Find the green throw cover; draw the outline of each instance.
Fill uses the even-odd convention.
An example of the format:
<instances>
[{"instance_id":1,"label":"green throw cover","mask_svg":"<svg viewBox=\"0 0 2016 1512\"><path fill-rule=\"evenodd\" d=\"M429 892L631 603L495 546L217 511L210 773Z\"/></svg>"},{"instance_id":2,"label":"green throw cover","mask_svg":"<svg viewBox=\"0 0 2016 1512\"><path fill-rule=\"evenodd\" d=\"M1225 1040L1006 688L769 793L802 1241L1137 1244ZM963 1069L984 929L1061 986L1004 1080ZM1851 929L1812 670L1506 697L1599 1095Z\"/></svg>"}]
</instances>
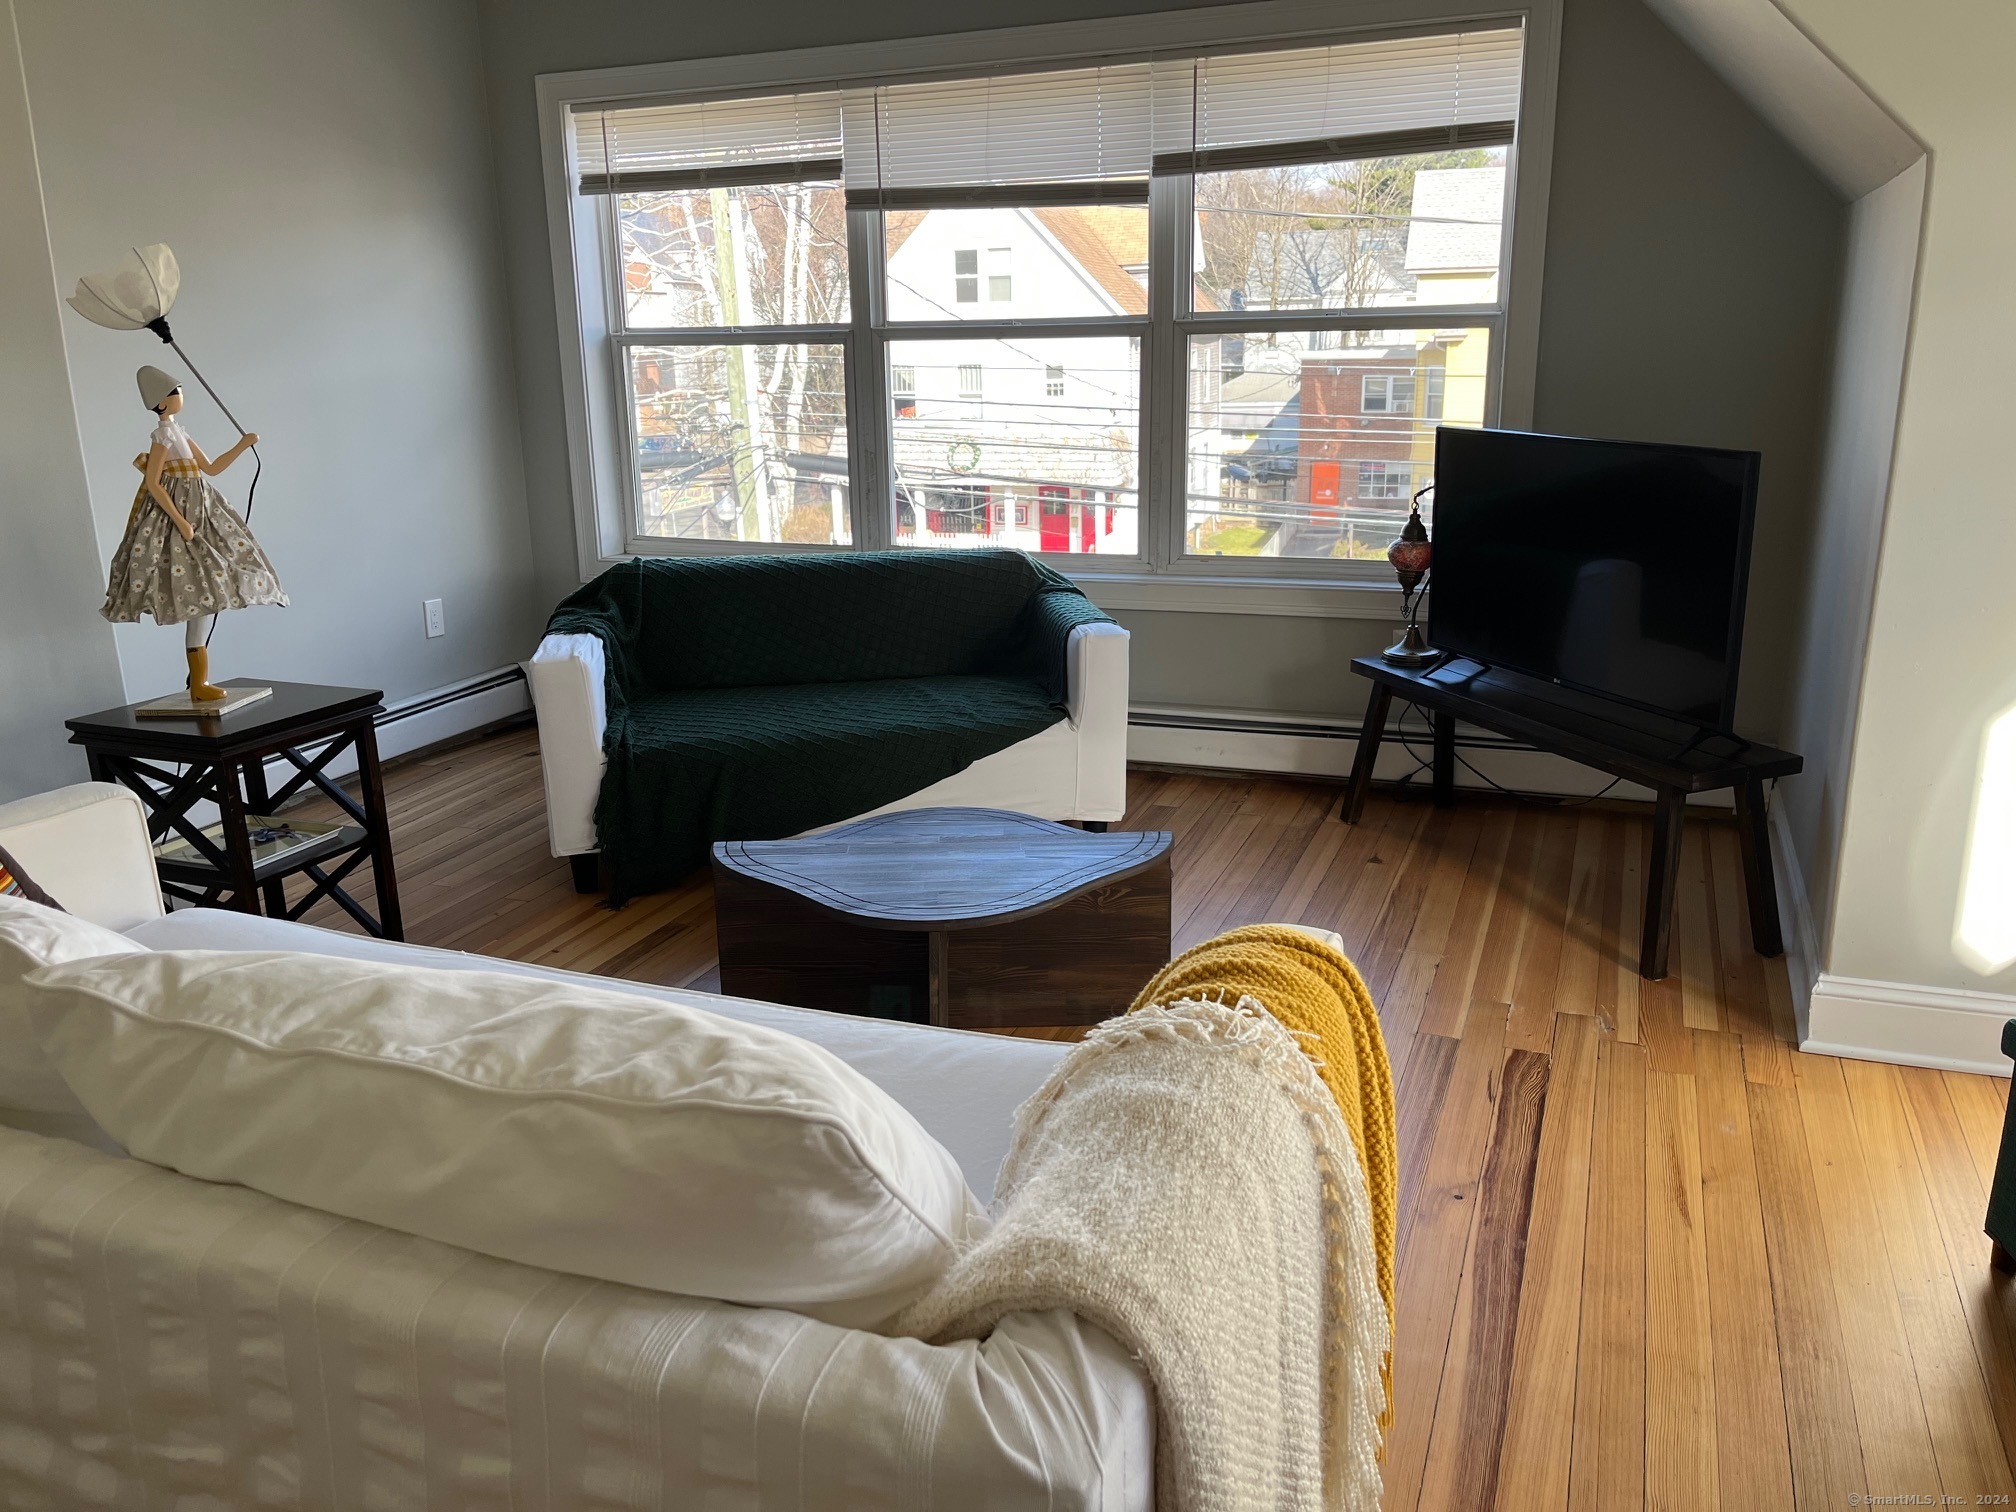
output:
<instances>
[{"instance_id":1,"label":"green throw cover","mask_svg":"<svg viewBox=\"0 0 2016 1512\"><path fill-rule=\"evenodd\" d=\"M1017 551L909 551L634 560L613 567L563 601L550 618L547 633L588 633L602 640L607 662L606 768L596 812L599 842L609 870L612 902L672 886L705 861L715 840L779 838L860 815L919 790L1048 727L1062 717L1067 691L1066 647L1073 626L1107 619L1070 581Z\"/></svg>"}]
</instances>

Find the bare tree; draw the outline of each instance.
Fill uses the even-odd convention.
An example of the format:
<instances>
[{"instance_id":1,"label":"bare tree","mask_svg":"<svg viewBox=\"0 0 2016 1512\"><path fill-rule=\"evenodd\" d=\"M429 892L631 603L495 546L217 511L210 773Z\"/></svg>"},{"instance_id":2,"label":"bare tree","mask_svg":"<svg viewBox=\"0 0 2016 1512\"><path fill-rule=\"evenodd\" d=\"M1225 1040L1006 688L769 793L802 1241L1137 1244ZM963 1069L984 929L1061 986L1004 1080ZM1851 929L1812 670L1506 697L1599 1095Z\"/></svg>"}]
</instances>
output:
<instances>
[{"instance_id":1,"label":"bare tree","mask_svg":"<svg viewBox=\"0 0 2016 1512\"><path fill-rule=\"evenodd\" d=\"M1483 166L1497 159L1491 149L1469 149L1411 156L1240 170L1197 176L1195 190L1203 253L1202 282L1221 307L1232 305L1235 292L1250 308L1263 309L1302 306L1363 307L1377 302L1381 292L1407 288L1404 258L1415 174L1423 169Z\"/></svg>"},{"instance_id":2,"label":"bare tree","mask_svg":"<svg viewBox=\"0 0 2016 1512\"><path fill-rule=\"evenodd\" d=\"M626 295L636 316L650 324L698 329L716 325L799 325L840 321L848 305L844 206L835 187L792 183L739 189L634 195L620 202ZM830 451L844 412L844 377L837 351L803 342L729 343L705 352L690 347L654 366L661 376L654 390L639 369L640 428L646 435L674 433L728 469L745 523L764 539L777 539L795 508L796 481L791 456ZM682 475L673 485L689 487L700 478Z\"/></svg>"}]
</instances>

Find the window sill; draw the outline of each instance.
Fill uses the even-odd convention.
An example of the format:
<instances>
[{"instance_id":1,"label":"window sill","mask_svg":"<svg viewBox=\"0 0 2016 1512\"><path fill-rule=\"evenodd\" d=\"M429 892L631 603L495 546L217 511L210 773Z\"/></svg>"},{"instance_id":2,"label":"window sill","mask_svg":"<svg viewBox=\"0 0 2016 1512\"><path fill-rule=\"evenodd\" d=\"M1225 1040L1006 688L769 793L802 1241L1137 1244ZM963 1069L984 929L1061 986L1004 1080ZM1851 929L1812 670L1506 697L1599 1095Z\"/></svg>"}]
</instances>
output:
<instances>
[{"instance_id":1,"label":"window sill","mask_svg":"<svg viewBox=\"0 0 2016 1512\"><path fill-rule=\"evenodd\" d=\"M1163 574L1159 575L1067 572L1101 609L1232 614L1268 617L1314 617L1373 621L1396 625L1400 624L1400 598L1397 583L1383 584L1361 581L1313 581L1304 579Z\"/></svg>"},{"instance_id":2,"label":"window sill","mask_svg":"<svg viewBox=\"0 0 2016 1512\"><path fill-rule=\"evenodd\" d=\"M1321 580L1198 572L1080 571L1055 555L1039 559L1067 575L1102 609L1346 619L1399 625L1401 610L1397 583L1350 579ZM751 549L746 543L685 541L673 546L662 538L633 538L622 554L601 556L595 573L636 556L719 556L743 554ZM815 554L842 548L791 543L759 547L764 553Z\"/></svg>"}]
</instances>

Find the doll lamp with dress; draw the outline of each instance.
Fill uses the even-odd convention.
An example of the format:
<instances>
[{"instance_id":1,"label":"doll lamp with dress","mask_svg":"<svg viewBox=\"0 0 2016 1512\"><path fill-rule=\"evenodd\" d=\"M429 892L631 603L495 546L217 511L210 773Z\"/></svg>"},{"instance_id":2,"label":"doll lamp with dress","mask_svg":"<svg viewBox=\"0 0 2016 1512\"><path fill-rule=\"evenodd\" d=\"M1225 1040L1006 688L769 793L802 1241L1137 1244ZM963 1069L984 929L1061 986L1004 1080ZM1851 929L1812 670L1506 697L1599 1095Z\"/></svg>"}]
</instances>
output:
<instances>
[{"instance_id":1,"label":"doll lamp with dress","mask_svg":"<svg viewBox=\"0 0 2016 1512\"><path fill-rule=\"evenodd\" d=\"M142 402L158 418L146 453L133 459L142 476L122 538L112 558L103 616L114 623L134 623L145 614L161 625L184 624L189 677L188 693L143 706L143 712L201 712L206 704L220 710L247 701L248 690L226 690L210 682L207 646L219 612L261 605L285 605L289 602L271 562L246 524L211 483L259 439L248 432L215 459L208 457L180 422L184 399L179 379L157 367L142 366L136 376Z\"/></svg>"}]
</instances>

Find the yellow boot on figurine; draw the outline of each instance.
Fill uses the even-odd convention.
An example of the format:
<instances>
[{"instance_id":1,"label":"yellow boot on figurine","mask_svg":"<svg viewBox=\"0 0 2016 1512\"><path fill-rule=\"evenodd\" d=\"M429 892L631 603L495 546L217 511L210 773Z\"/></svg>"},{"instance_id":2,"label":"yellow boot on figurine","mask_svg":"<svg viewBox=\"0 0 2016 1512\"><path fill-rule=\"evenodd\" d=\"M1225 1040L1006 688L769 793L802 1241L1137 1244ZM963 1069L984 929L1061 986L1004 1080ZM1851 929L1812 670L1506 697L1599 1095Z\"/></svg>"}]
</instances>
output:
<instances>
[{"instance_id":1,"label":"yellow boot on figurine","mask_svg":"<svg viewBox=\"0 0 2016 1512\"><path fill-rule=\"evenodd\" d=\"M228 695L226 690L208 682L208 659L207 648L199 646L187 649L186 653L189 669L188 695L197 702L210 702L224 700Z\"/></svg>"}]
</instances>

